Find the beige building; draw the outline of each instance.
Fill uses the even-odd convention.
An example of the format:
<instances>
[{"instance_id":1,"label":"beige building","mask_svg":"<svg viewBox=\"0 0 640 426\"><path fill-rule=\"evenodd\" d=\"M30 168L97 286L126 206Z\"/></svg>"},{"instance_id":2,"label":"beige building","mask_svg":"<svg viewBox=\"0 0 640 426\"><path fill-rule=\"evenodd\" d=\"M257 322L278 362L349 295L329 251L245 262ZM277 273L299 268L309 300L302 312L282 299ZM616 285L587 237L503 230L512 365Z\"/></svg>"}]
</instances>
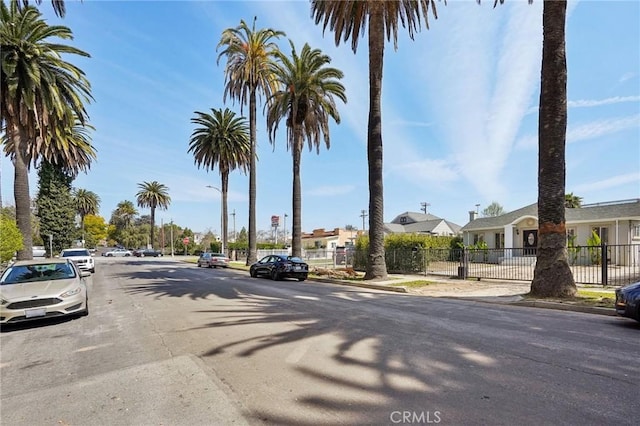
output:
<instances>
[{"instance_id":1,"label":"beige building","mask_svg":"<svg viewBox=\"0 0 640 426\"><path fill-rule=\"evenodd\" d=\"M315 229L310 233L302 233L302 247L305 249L334 249L337 247L342 247L354 244L357 237L363 232L358 230L348 230L339 228L335 228L332 230L326 230L323 228Z\"/></svg>"}]
</instances>

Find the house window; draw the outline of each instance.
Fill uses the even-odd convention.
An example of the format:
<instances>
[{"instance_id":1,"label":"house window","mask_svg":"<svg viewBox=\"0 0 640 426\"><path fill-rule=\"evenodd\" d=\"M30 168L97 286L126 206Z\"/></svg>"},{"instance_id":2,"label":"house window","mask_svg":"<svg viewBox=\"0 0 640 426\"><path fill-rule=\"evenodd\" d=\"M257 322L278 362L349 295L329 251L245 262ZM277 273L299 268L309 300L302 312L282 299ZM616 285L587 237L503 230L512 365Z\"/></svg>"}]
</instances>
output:
<instances>
[{"instance_id":1,"label":"house window","mask_svg":"<svg viewBox=\"0 0 640 426\"><path fill-rule=\"evenodd\" d=\"M635 238L640 238L640 224L634 224L633 226L632 233L632 237Z\"/></svg>"},{"instance_id":2,"label":"house window","mask_svg":"<svg viewBox=\"0 0 640 426\"><path fill-rule=\"evenodd\" d=\"M476 245L480 243L484 242L484 235L482 234L473 234L473 244Z\"/></svg>"},{"instance_id":3,"label":"house window","mask_svg":"<svg viewBox=\"0 0 640 426\"><path fill-rule=\"evenodd\" d=\"M500 249L505 248L505 234L503 233L495 233L495 248Z\"/></svg>"},{"instance_id":4,"label":"house window","mask_svg":"<svg viewBox=\"0 0 640 426\"><path fill-rule=\"evenodd\" d=\"M407 218L408 217L404 216L400 218L400 222L401 224L405 224L407 222Z\"/></svg>"},{"instance_id":5,"label":"house window","mask_svg":"<svg viewBox=\"0 0 640 426\"><path fill-rule=\"evenodd\" d=\"M571 246L575 245L576 241L576 229L574 228L567 228L567 241L569 246Z\"/></svg>"},{"instance_id":6,"label":"house window","mask_svg":"<svg viewBox=\"0 0 640 426\"><path fill-rule=\"evenodd\" d=\"M608 243L608 228L604 227L593 227L592 230L594 232L600 237L601 243Z\"/></svg>"}]
</instances>

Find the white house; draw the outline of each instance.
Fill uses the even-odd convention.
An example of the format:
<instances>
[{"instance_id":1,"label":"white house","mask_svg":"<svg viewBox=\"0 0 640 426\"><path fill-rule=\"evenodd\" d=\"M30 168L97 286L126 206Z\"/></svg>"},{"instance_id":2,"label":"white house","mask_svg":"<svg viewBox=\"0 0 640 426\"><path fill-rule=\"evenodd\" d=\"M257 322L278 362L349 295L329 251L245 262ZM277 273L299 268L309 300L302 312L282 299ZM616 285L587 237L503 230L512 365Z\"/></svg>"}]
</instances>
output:
<instances>
[{"instance_id":1,"label":"white house","mask_svg":"<svg viewBox=\"0 0 640 426\"><path fill-rule=\"evenodd\" d=\"M610 246L631 245L631 250L625 251L625 257L618 260L618 264L640 264L640 199L625 200L588 204L578 208L565 208L565 219L568 237L572 237L574 245L586 246L594 231L599 236L602 242ZM484 241L490 249L506 249L503 256L507 258L515 255L534 256L538 241L538 215L537 203L535 203L496 217L473 218L461 229L465 246Z\"/></svg>"}]
</instances>

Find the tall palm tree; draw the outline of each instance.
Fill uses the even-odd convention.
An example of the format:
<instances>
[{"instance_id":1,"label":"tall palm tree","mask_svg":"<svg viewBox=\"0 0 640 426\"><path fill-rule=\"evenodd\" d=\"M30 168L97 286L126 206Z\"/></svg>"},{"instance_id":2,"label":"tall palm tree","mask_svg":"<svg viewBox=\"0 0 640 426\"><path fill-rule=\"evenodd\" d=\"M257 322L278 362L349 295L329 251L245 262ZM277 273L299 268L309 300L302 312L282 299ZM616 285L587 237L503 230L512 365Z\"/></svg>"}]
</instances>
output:
<instances>
[{"instance_id":1,"label":"tall palm tree","mask_svg":"<svg viewBox=\"0 0 640 426\"><path fill-rule=\"evenodd\" d=\"M573 275L568 262L567 237L565 218L565 206L566 170L565 166L567 111L567 73L565 39L566 12L567 0L545 0L543 4L543 43L538 135L539 146L538 173L538 215L539 221L537 258L530 294L543 297L573 297L577 291Z\"/></svg>"},{"instance_id":2,"label":"tall palm tree","mask_svg":"<svg viewBox=\"0 0 640 426\"><path fill-rule=\"evenodd\" d=\"M434 0L389 0L385 1L373 0L360 1L356 0L311 0L311 10L316 24L322 22L324 31L328 27L334 32L336 45L350 38L353 51L357 51L358 39L368 25L369 69L369 107L367 148L369 179L369 250L365 275L365 279L383 278L387 276L384 248L384 242L383 158L381 96L385 39L385 32L388 40L392 39L397 49L398 23L408 29L409 36L413 39L415 32L420 29L422 18L427 28L429 8L433 16L437 18Z\"/></svg>"},{"instance_id":3,"label":"tall palm tree","mask_svg":"<svg viewBox=\"0 0 640 426\"><path fill-rule=\"evenodd\" d=\"M279 62L273 64L272 69L280 88L271 97L268 103L267 124L271 144L275 143L275 137L280 121L286 118L287 134L287 147L292 151L293 165L292 211L292 255L300 257L302 252L301 201L301 186L300 175L301 153L306 138L310 151L314 146L318 154L322 138L327 148L330 148L329 117L339 123L340 117L334 100L334 96L346 103L345 87L338 81L344 76L340 70L327 66L331 61L330 57L324 54L318 49L312 49L307 43L303 47L301 53L297 54L294 44L290 40L291 50L291 59L281 52L277 54Z\"/></svg>"},{"instance_id":4,"label":"tall palm tree","mask_svg":"<svg viewBox=\"0 0 640 426\"><path fill-rule=\"evenodd\" d=\"M85 240L85 230L84 219L88 214L95 215L99 212L100 198L95 192L83 189L74 189L72 194L73 200L77 214L80 216L82 233L82 239L83 245Z\"/></svg>"},{"instance_id":5,"label":"tall palm tree","mask_svg":"<svg viewBox=\"0 0 640 426\"><path fill-rule=\"evenodd\" d=\"M225 84L224 101L229 97L240 102L242 115L243 107L248 101L249 107L249 123L251 150L249 174L249 230L248 234L249 246L247 265L257 261L256 206L256 165L257 157L256 153L257 139L256 135L257 95L263 94L268 99L276 88L271 69L268 65L272 63L278 47L274 40L286 34L269 28L256 30L255 26L256 18L254 18L252 29L242 19L239 26L224 30L217 48L224 47L218 57L218 64L223 55L228 60L225 69Z\"/></svg>"},{"instance_id":6,"label":"tall palm tree","mask_svg":"<svg viewBox=\"0 0 640 426\"><path fill-rule=\"evenodd\" d=\"M55 42L49 42L51 38L72 39L72 33L68 28L61 26L48 26L37 9L30 6L20 8L15 0L7 4L0 1L0 122L13 149L11 156L14 166L14 191L17 224L23 237L23 249L17 252L17 259L30 259L32 255L32 236L28 173L31 163L38 160L39 152L33 152L33 146L47 146L52 138L58 138L59 143L65 144L68 133L76 120L84 126L87 116L84 103L91 101L90 86L83 72L78 68L62 59L62 55L70 54L88 57L87 53L75 48Z\"/></svg>"},{"instance_id":7,"label":"tall palm tree","mask_svg":"<svg viewBox=\"0 0 640 426\"><path fill-rule=\"evenodd\" d=\"M162 184L156 181L144 182L138 185L139 189L140 189L136 195L137 201L139 207L149 207L151 212L151 222L150 239L152 248L155 248L154 242L155 218L155 211L157 207L165 211L171 202L171 199L168 193L169 188Z\"/></svg>"},{"instance_id":8,"label":"tall palm tree","mask_svg":"<svg viewBox=\"0 0 640 426\"><path fill-rule=\"evenodd\" d=\"M193 131L191 138L188 152L193 153L195 163L198 167L202 166L207 171L211 170L217 165L221 177L222 217L221 230L223 247L227 247L228 235L228 209L227 205L229 176L230 172L236 169L241 169L245 174L251 161L251 146L249 134L249 127L244 117L237 117L235 113L227 108L223 109L211 109L211 114L195 111L196 117L191 119L192 123L200 126Z\"/></svg>"}]
</instances>

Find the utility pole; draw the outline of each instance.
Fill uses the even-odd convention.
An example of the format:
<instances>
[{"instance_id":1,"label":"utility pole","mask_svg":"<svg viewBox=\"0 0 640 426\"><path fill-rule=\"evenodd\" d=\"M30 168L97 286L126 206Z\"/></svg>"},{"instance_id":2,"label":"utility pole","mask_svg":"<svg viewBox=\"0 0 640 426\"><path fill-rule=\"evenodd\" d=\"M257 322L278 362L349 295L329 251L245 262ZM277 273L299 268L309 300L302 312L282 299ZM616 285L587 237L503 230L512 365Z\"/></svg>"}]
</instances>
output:
<instances>
[{"instance_id":1,"label":"utility pole","mask_svg":"<svg viewBox=\"0 0 640 426\"><path fill-rule=\"evenodd\" d=\"M287 227L286 222L288 215L286 212L284 215L284 244L286 248L287 242Z\"/></svg>"},{"instance_id":2,"label":"utility pole","mask_svg":"<svg viewBox=\"0 0 640 426\"><path fill-rule=\"evenodd\" d=\"M171 241L171 256L174 257L174 246L173 229L173 219L171 219L170 237Z\"/></svg>"},{"instance_id":3,"label":"utility pole","mask_svg":"<svg viewBox=\"0 0 640 426\"><path fill-rule=\"evenodd\" d=\"M421 209L424 213L426 216L427 212L427 207L429 207L431 203L423 202L421 204Z\"/></svg>"},{"instance_id":4,"label":"utility pole","mask_svg":"<svg viewBox=\"0 0 640 426\"><path fill-rule=\"evenodd\" d=\"M368 215L365 209L361 210L361 214L360 217L362 217L363 228L363 232L366 231L365 223L365 219Z\"/></svg>"},{"instance_id":5,"label":"utility pole","mask_svg":"<svg viewBox=\"0 0 640 426\"><path fill-rule=\"evenodd\" d=\"M237 238L236 235L236 213L234 208L232 213L233 219L233 240L235 243Z\"/></svg>"}]
</instances>

